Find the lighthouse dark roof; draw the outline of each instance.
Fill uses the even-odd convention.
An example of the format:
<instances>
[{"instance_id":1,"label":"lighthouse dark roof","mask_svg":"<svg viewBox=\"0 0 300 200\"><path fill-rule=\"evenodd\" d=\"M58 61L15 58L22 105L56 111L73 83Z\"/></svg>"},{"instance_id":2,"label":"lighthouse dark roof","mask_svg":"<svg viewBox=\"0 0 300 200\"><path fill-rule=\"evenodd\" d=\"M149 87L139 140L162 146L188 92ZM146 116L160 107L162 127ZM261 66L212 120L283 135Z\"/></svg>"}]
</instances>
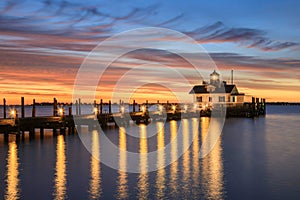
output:
<instances>
[{"instance_id":1,"label":"lighthouse dark roof","mask_svg":"<svg viewBox=\"0 0 300 200\"><path fill-rule=\"evenodd\" d=\"M210 93L207 89L206 85L197 85L195 86L194 86L192 90L188 93L193 94L197 94ZM211 93L232 93L232 92L235 87L235 85L226 85L228 84L224 85L224 89L223 87L219 88L216 88L214 92Z\"/></svg>"},{"instance_id":2,"label":"lighthouse dark roof","mask_svg":"<svg viewBox=\"0 0 300 200\"><path fill-rule=\"evenodd\" d=\"M219 75L219 73L218 73L214 70L212 74L209 75Z\"/></svg>"}]
</instances>

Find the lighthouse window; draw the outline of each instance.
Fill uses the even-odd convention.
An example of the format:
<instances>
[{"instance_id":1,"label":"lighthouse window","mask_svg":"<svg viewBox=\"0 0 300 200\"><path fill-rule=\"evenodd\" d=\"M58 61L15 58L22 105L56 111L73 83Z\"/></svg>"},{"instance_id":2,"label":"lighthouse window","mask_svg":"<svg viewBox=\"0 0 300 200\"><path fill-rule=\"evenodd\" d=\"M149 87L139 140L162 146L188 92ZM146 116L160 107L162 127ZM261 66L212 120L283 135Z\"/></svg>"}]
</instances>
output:
<instances>
[{"instance_id":1,"label":"lighthouse window","mask_svg":"<svg viewBox=\"0 0 300 200\"><path fill-rule=\"evenodd\" d=\"M197 98L197 102L202 102L202 96L198 97Z\"/></svg>"},{"instance_id":2,"label":"lighthouse window","mask_svg":"<svg viewBox=\"0 0 300 200\"><path fill-rule=\"evenodd\" d=\"M219 96L219 102L225 102L225 97L223 96Z\"/></svg>"},{"instance_id":3,"label":"lighthouse window","mask_svg":"<svg viewBox=\"0 0 300 200\"><path fill-rule=\"evenodd\" d=\"M232 98L232 102L236 102L236 99L234 95Z\"/></svg>"}]
</instances>

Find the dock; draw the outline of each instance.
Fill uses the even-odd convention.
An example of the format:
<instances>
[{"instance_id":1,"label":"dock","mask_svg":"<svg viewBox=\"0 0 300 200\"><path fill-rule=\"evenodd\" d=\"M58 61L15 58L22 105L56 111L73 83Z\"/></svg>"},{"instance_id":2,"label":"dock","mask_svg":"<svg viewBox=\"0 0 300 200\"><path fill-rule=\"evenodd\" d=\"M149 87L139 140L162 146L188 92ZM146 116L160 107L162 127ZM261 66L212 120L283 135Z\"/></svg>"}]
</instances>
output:
<instances>
[{"instance_id":1,"label":"dock","mask_svg":"<svg viewBox=\"0 0 300 200\"><path fill-rule=\"evenodd\" d=\"M10 117L7 116L7 109L6 100L3 98L3 118L0 118L0 134L4 134L5 141L8 141L9 134L15 134L17 139L24 137L25 133L29 133L29 138L34 138L36 130L39 130L41 139L43 137L45 129L51 129L54 136L58 134L75 134L77 126L88 126L89 130L95 129L100 127L104 129L110 126L127 126L133 123L139 124L142 123L146 124L157 121L161 121L180 120L181 118L210 117L212 110L210 109L201 109L192 104L181 105L177 103L159 103L159 101L156 103L158 110L149 112L148 107L153 104L146 103L138 104L134 101L133 102L131 111L125 113L124 104L121 100L119 112L115 113L112 112L112 102L104 103L102 99L98 105L95 100L93 105L94 111L92 114L81 114L82 104L80 100L76 101L74 105L68 105L66 111L60 106L55 97L52 104L53 108L53 116L36 116L36 103L34 98L33 100L31 117L25 117L25 112L24 97L21 97L21 109L20 117L16 110L11 110ZM252 97L252 102L244 103L242 105L230 106L226 106L226 117L248 117L252 118L267 114L266 113L266 104L265 99L261 99ZM103 111L104 105L108 105L108 112ZM72 113L72 108L75 108L75 114ZM135 110L137 106L139 110ZM96 123L99 127L95 126Z\"/></svg>"}]
</instances>

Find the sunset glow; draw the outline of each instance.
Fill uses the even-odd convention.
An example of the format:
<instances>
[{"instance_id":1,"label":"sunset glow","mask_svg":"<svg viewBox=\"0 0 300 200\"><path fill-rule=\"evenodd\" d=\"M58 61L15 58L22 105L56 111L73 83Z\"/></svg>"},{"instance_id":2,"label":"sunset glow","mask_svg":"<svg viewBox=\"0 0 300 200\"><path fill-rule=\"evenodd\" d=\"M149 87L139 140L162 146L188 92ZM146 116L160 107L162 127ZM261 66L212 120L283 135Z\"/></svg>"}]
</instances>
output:
<instances>
[{"instance_id":1,"label":"sunset glow","mask_svg":"<svg viewBox=\"0 0 300 200\"><path fill-rule=\"evenodd\" d=\"M90 0L86 2L74 1L29 1L1 1L0 9L0 98L6 98L8 104L20 104L21 95L25 97L25 104L31 104L34 98L39 102L52 102L55 96L59 102L71 102L74 83L78 70L85 58L93 48L102 41L115 34L132 29L150 26L168 28L185 34L197 41L209 54L218 67L224 81L230 81L230 71L234 69L234 82L241 92L271 101L300 102L300 62L299 13L296 8L300 7L299 2L284 2L276 1L271 3L255 1L250 4L240 3L238 8L224 2L204 2L192 1L188 6L183 2L177 2L175 6L171 1L157 2L140 1L136 2L123 2L108 3ZM158 62L188 73L191 67L187 61L169 52L141 49L127 54L114 61L104 75L100 78L96 97L98 102L101 97L106 102L110 99L117 82L128 71L138 66L144 61ZM158 99L162 102L176 102L176 97L169 89L156 84L149 84L138 89L129 100L156 102ZM178 84L178 88L191 87L180 83L173 77L165 73L164 69L149 65L138 68L132 78L151 82L151 76L158 74L164 74L164 82ZM189 78L190 84L199 84L210 78L194 79L192 73ZM155 38L160 44L175 39L162 34L160 38ZM113 49L109 48L103 55L109 55ZM209 67L204 67L202 71L212 71ZM115 48L127 48L116 44ZM173 48L180 49L175 43ZM201 59L196 56L192 59Z\"/></svg>"}]
</instances>

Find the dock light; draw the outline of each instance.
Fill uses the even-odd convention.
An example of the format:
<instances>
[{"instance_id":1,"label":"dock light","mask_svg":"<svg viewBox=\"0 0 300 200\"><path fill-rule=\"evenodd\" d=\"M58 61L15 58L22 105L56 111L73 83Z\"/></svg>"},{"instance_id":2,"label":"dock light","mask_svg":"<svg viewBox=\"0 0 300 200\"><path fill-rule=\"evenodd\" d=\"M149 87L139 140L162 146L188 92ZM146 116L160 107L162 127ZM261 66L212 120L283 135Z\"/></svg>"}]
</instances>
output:
<instances>
[{"instance_id":1,"label":"dock light","mask_svg":"<svg viewBox=\"0 0 300 200\"><path fill-rule=\"evenodd\" d=\"M98 113L98 110L95 106L93 110L95 115L96 114Z\"/></svg>"},{"instance_id":2,"label":"dock light","mask_svg":"<svg viewBox=\"0 0 300 200\"><path fill-rule=\"evenodd\" d=\"M187 111L188 107L187 105L184 105L184 110Z\"/></svg>"},{"instance_id":3,"label":"dock light","mask_svg":"<svg viewBox=\"0 0 300 200\"><path fill-rule=\"evenodd\" d=\"M172 107L173 112L174 111L176 110L176 106L174 104Z\"/></svg>"},{"instance_id":4,"label":"dock light","mask_svg":"<svg viewBox=\"0 0 300 200\"><path fill-rule=\"evenodd\" d=\"M195 103L193 107L195 111L198 107L199 106Z\"/></svg>"},{"instance_id":5,"label":"dock light","mask_svg":"<svg viewBox=\"0 0 300 200\"><path fill-rule=\"evenodd\" d=\"M142 112L145 112L146 111L146 107L144 106L141 107Z\"/></svg>"},{"instance_id":6,"label":"dock light","mask_svg":"<svg viewBox=\"0 0 300 200\"><path fill-rule=\"evenodd\" d=\"M15 109L13 109L10 111L10 115L14 118L16 118L17 112Z\"/></svg>"},{"instance_id":7,"label":"dock light","mask_svg":"<svg viewBox=\"0 0 300 200\"><path fill-rule=\"evenodd\" d=\"M125 108L126 107L122 106L120 108L121 113L124 114L125 112Z\"/></svg>"},{"instance_id":8,"label":"dock light","mask_svg":"<svg viewBox=\"0 0 300 200\"><path fill-rule=\"evenodd\" d=\"M161 113L163 110L163 106L161 105L159 105L158 108Z\"/></svg>"},{"instance_id":9,"label":"dock light","mask_svg":"<svg viewBox=\"0 0 300 200\"><path fill-rule=\"evenodd\" d=\"M62 116L64 115L64 109L63 108L59 108L58 111L59 115Z\"/></svg>"}]
</instances>

